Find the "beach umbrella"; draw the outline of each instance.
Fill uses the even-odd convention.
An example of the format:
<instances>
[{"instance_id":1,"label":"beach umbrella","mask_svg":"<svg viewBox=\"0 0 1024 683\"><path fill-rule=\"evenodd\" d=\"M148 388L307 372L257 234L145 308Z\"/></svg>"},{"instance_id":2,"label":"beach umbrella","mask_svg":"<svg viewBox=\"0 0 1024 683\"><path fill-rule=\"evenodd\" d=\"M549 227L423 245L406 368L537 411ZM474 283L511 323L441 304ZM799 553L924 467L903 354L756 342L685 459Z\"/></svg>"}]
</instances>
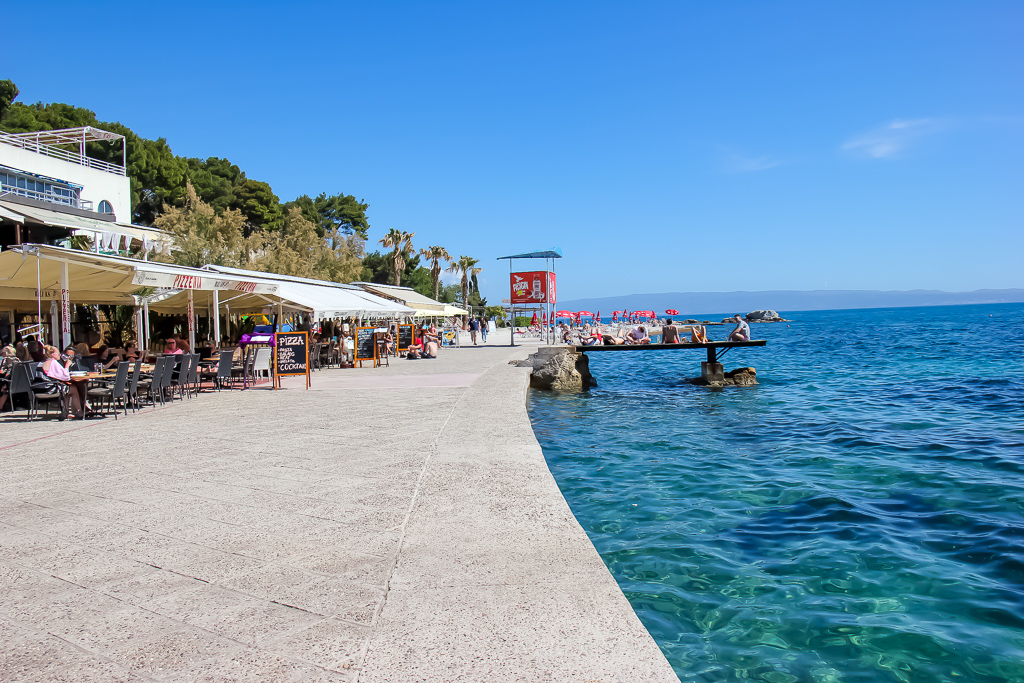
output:
<instances>
[{"instance_id":1,"label":"beach umbrella","mask_svg":"<svg viewBox=\"0 0 1024 683\"><path fill-rule=\"evenodd\" d=\"M668 309L664 312L669 315L679 315L679 311L675 309Z\"/></svg>"},{"instance_id":2,"label":"beach umbrella","mask_svg":"<svg viewBox=\"0 0 1024 683\"><path fill-rule=\"evenodd\" d=\"M580 317L582 316L586 316L593 317L593 313L589 311L580 311L575 314Z\"/></svg>"},{"instance_id":3,"label":"beach umbrella","mask_svg":"<svg viewBox=\"0 0 1024 683\"><path fill-rule=\"evenodd\" d=\"M600 321L601 317L600 311L598 311L594 317L595 322L596 321Z\"/></svg>"},{"instance_id":4,"label":"beach umbrella","mask_svg":"<svg viewBox=\"0 0 1024 683\"><path fill-rule=\"evenodd\" d=\"M570 318L574 317L574 313L570 311L565 310L561 310L556 312L556 317L563 317Z\"/></svg>"},{"instance_id":5,"label":"beach umbrella","mask_svg":"<svg viewBox=\"0 0 1024 683\"><path fill-rule=\"evenodd\" d=\"M547 327L548 322L548 318L547 313L548 312L544 311L542 317L542 324Z\"/></svg>"},{"instance_id":6,"label":"beach umbrella","mask_svg":"<svg viewBox=\"0 0 1024 683\"><path fill-rule=\"evenodd\" d=\"M538 317L536 312L534 312L532 318L531 325L535 325L534 326L538 324Z\"/></svg>"}]
</instances>

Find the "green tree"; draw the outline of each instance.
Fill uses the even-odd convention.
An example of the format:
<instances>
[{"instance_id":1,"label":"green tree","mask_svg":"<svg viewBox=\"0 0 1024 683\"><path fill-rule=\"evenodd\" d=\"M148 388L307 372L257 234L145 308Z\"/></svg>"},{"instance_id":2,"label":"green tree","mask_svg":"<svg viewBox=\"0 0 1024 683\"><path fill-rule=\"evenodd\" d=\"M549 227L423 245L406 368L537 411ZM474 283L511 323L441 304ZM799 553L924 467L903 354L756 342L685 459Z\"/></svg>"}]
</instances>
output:
<instances>
[{"instance_id":1,"label":"green tree","mask_svg":"<svg viewBox=\"0 0 1024 683\"><path fill-rule=\"evenodd\" d=\"M18 96L20 92L14 82L10 80L0 80L0 121L1 123L6 112L10 107L13 102Z\"/></svg>"},{"instance_id":2,"label":"green tree","mask_svg":"<svg viewBox=\"0 0 1024 683\"><path fill-rule=\"evenodd\" d=\"M475 279L478 274L484 269L475 267L479 260L461 254L458 260L453 260L445 271L461 275L461 281L462 301L464 306L468 308L470 304L470 292L471 278ZM463 325L468 322L467 316L463 316Z\"/></svg>"},{"instance_id":3,"label":"green tree","mask_svg":"<svg viewBox=\"0 0 1024 683\"><path fill-rule=\"evenodd\" d=\"M314 223L321 235L326 235L333 230L338 231L344 236L353 235L366 239L369 225L366 215L368 204L356 200L354 196L341 194L329 196L324 192L313 199L306 195L301 195L292 202L288 202L284 207L298 206L303 212L307 219Z\"/></svg>"},{"instance_id":4,"label":"green tree","mask_svg":"<svg viewBox=\"0 0 1024 683\"><path fill-rule=\"evenodd\" d=\"M265 253L257 262L257 269L287 275L339 282L350 282L359 275L361 267L363 241L356 236L331 235L331 240L336 246L332 247L325 238L319 235L315 226L296 205L287 211L280 229L267 235Z\"/></svg>"},{"instance_id":5,"label":"green tree","mask_svg":"<svg viewBox=\"0 0 1024 683\"><path fill-rule=\"evenodd\" d=\"M502 327L507 320L508 312L503 306L487 306L484 313L485 317L495 320L497 326Z\"/></svg>"},{"instance_id":6,"label":"green tree","mask_svg":"<svg viewBox=\"0 0 1024 683\"><path fill-rule=\"evenodd\" d=\"M284 218L281 205L278 198L267 183L246 178L243 173L241 178L234 188L234 200L230 207L239 210L245 217L245 231L247 236L257 231L271 231L279 229L283 223Z\"/></svg>"},{"instance_id":7,"label":"green tree","mask_svg":"<svg viewBox=\"0 0 1024 683\"><path fill-rule=\"evenodd\" d=\"M406 261L413 249L412 239L416 234L391 228L389 231L379 242L384 247L393 249L391 256L395 278L394 281L395 286L401 286L401 276L405 267Z\"/></svg>"},{"instance_id":8,"label":"green tree","mask_svg":"<svg viewBox=\"0 0 1024 683\"><path fill-rule=\"evenodd\" d=\"M440 276L442 269L440 265L440 261L451 261L452 257L444 247L438 246L432 246L420 250L420 254L426 258L431 264L430 272L433 285L433 298L437 301L439 294Z\"/></svg>"},{"instance_id":9,"label":"green tree","mask_svg":"<svg viewBox=\"0 0 1024 683\"><path fill-rule=\"evenodd\" d=\"M185 159L187 179L193 184L200 199L211 206L219 213L229 208L236 202L235 187L242 179L243 175L238 166L230 163L227 159L211 157L204 160L193 158Z\"/></svg>"}]
</instances>

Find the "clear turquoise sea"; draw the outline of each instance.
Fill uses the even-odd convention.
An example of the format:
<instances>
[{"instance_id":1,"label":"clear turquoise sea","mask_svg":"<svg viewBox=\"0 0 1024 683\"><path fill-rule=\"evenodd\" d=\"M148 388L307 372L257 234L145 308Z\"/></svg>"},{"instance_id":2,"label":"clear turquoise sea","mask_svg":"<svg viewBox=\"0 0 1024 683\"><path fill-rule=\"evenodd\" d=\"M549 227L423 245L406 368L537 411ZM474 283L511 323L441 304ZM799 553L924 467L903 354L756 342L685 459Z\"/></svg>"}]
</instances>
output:
<instances>
[{"instance_id":1,"label":"clear turquoise sea","mask_svg":"<svg viewBox=\"0 0 1024 683\"><path fill-rule=\"evenodd\" d=\"M592 354L591 367L601 386L578 394L530 393L529 413L550 467L572 509L640 617L683 681L844 682L1024 682L1024 304L783 313L792 323L753 325L754 336L769 339L767 348L730 351L725 367L756 366L761 386L712 390L687 385L682 378L698 374L703 351ZM715 327L711 338L723 338L727 328Z\"/></svg>"}]
</instances>

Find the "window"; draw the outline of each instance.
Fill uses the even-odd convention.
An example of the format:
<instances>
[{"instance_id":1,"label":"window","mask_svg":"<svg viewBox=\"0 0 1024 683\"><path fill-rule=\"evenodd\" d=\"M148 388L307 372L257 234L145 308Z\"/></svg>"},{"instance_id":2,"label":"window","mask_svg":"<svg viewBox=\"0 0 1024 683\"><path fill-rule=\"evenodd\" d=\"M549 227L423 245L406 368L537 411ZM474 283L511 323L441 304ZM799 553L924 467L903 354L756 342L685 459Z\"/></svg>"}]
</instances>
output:
<instances>
[{"instance_id":1,"label":"window","mask_svg":"<svg viewBox=\"0 0 1024 683\"><path fill-rule=\"evenodd\" d=\"M102 200L99 204L98 212L102 214L113 214L114 212L112 205L108 200Z\"/></svg>"}]
</instances>

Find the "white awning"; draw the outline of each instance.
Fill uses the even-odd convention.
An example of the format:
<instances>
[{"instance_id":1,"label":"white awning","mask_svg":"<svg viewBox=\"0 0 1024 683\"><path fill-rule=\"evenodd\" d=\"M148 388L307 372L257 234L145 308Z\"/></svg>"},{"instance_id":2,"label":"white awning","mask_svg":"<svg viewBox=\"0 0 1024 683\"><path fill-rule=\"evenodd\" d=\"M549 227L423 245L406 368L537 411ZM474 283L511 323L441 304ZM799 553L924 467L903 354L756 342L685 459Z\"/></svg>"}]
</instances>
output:
<instances>
[{"instance_id":1,"label":"white awning","mask_svg":"<svg viewBox=\"0 0 1024 683\"><path fill-rule=\"evenodd\" d=\"M274 295L279 287L275 282L255 282L176 265L99 254L47 245L27 244L0 252L0 299L7 301L36 301L38 280L41 298L59 298L62 268L67 267L70 301L82 303L134 304L136 300L131 295L141 287L170 287L203 291L226 290L249 294L256 292Z\"/></svg>"},{"instance_id":2,"label":"white awning","mask_svg":"<svg viewBox=\"0 0 1024 683\"><path fill-rule=\"evenodd\" d=\"M366 318L395 318L415 315L414 309L367 292L358 287L339 283L211 265L206 265L204 269L235 278L248 277L272 281L279 285L278 297L310 312L315 319L323 319L353 317Z\"/></svg>"},{"instance_id":3,"label":"white awning","mask_svg":"<svg viewBox=\"0 0 1024 683\"><path fill-rule=\"evenodd\" d=\"M358 282L353 284L357 285L372 294L379 295L389 299L395 300L416 310L414 317L438 317L443 316L446 305L419 293L411 288L376 283Z\"/></svg>"},{"instance_id":4,"label":"white awning","mask_svg":"<svg viewBox=\"0 0 1024 683\"><path fill-rule=\"evenodd\" d=\"M26 219L31 223L38 223L71 229L77 234L84 234L96 240L102 235L108 235L120 237L126 235L134 239L154 243L171 242L170 236L163 231L152 228L101 220L34 206L28 206L13 202L0 202L0 216L24 223Z\"/></svg>"}]
</instances>

